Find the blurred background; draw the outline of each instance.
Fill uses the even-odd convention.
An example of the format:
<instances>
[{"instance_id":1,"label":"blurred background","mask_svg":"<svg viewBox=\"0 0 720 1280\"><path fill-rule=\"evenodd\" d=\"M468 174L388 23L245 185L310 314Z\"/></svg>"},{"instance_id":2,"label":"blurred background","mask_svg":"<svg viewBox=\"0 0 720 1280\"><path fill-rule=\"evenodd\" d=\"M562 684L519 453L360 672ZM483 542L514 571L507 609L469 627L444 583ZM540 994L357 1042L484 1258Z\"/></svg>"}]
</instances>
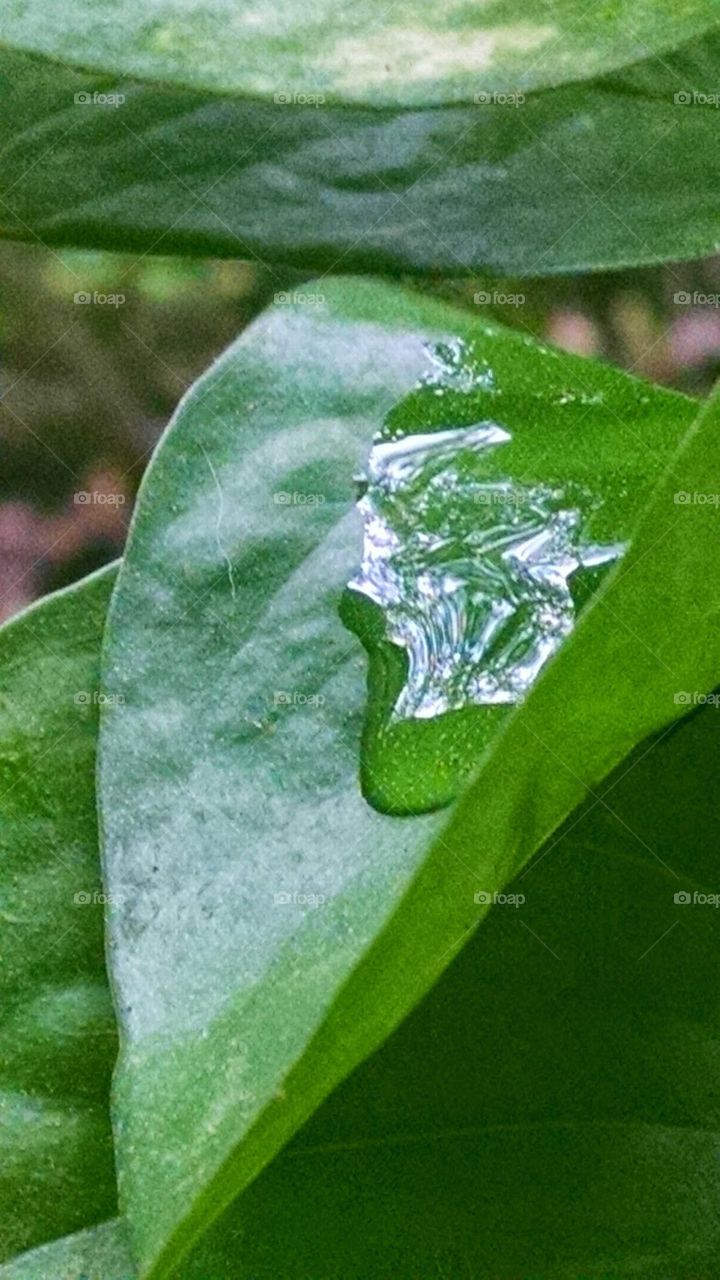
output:
<instances>
[{"instance_id":1,"label":"blurred background","mask_svg":"<svg viewBox=\"0 0 720 1280\"><path fill-rule=\"evenodd\" d=\"M0 245L0 314L2 318L2 393L0 404L0 620L7 619L38 596L65 585L116 557L121 552L137 489L157 439L186 388L282 287L277 274L244 262L63 251L8 243ZM705 395L720 372L720 257L694 263L547 281L484 279L404 283L440 295L478 314L551 341L578 354L604 358L632 372L692 394Z\"/></svg>"}]
</instances>

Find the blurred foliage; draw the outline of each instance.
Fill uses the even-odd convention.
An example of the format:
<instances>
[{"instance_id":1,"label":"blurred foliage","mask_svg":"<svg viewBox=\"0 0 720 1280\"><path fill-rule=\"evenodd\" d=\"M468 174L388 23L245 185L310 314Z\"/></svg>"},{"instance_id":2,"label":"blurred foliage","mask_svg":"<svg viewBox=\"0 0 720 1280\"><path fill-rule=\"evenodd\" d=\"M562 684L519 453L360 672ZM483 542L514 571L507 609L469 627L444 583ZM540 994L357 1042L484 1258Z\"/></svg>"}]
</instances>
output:
<instances>
[{"instance_id":1,"label":"blurred foliage","mask_svg":"<svg viewBox=\"0 0 720 1280\"><path fill-rule=\"evenodd\" d=\"M185 389L289 279L258 264L76 251L56 252L42 247L5 244L0 247L0 313L2 317L2 401L0 405L0 619L11 615L37 596L71 581L120 554L141 473L163 428ZM407 282L490 318L585 355L606 358L635 373L690 392L704 394L720 371L720 258L695 263L540 281L472 277L462 281Z\"/></svg>"},{"instance_id":2,"label":"blurred foliage","mask_svg":"<svg viewBox=\"0 0 720 1280\"><path fill-rule=\"evenodd\" d=\"M83 252L54 252L41 247L3 245L0 254L0 313L2 317L2 397L0 427L3 464L0 474L0 616L7 617L37 595L67 583L116 556L122 547L136 490L153 447L182 394L207 365L267 301L278 282L248 264Z\"/></svg>"}]
</instances>

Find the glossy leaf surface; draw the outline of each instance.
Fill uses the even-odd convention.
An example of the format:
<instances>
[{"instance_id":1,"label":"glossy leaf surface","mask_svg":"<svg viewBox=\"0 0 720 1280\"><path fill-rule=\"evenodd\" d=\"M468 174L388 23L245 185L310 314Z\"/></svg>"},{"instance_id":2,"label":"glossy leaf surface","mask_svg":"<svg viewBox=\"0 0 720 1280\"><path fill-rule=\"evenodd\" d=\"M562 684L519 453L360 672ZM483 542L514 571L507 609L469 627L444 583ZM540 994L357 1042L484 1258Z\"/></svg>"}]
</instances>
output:
<instances>
[{"instance_id":1,"label":"glossy leaf surface","mask_svg":"<svg viewBox=\"0 0 720 1280\"><path fill-rule=\"evenodd\" d=\"M2 1202L1 1257L108 1216L115 1204L115 1182L107 1097L116 1048L115 1026L105 975L103 940L103 892L99 874L94 777L97 732L99 657L105 613L114 576L111 569L32 608L0 630L0 988L3 994L0 1027L0 1194Z\"/></svg>"},{"instance_id":2,"label":"glossy leaf surface","mask_svg":"<svg viewBox=\"0 0 720 1280\"><path fill-rule=\"evenodd\" d=\"M396 290L340 281L326 285L324 303L275 307L234 346L186 398L147 477L110 617L104 679L108 694L122 700L103 718L101 787L108 884L125 902L111 911L112 953L127 1044L116 1092L121 1189L144 1272L163 1276L338 1082L390 1032L446 966L454 948L488 909L472 892L498 892L593 786L641 739L685 711L676 690L711 688L718 671L716 606L697 594L720 554L712 504L676 502L677 490L720 487L713 450L714 405L657 491L622 565L581 617L576 631L486 755L479 777L449 818L400 820L379 815L361 800L357 777L363 663L336 615L343 586L358 561L360 538L350 479L387 414L429 370L426 343L456 338L463 321L453 312ZM688 402L669 397L664 431L652 437L658 471L689 420ZM653 411L644 391L629 401L628 423L650 431ZM530 350L518 337L506 338L520 354ZM596 463L605 446L593 435Z\"/></svg>"}]
</instances>

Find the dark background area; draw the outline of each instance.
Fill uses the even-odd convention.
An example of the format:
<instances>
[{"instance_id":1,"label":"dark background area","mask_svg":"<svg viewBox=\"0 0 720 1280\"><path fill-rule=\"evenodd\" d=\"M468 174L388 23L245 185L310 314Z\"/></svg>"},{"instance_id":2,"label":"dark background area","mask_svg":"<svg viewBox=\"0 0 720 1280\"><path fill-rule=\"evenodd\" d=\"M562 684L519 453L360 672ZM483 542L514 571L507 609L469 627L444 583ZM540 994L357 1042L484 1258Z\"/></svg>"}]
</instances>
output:
<instances>
[{"instance_id":1,"label":"dark background area","mask_svg":"<svg viewBox=\"0 0 720 1280\"><path fill-rule=\"evenodd\" d=\"M0 313L2 317L2 396L0 404L0 619L6 619L40 595L63 586L116 557L122 548L138 485L158 437L187 387L281 288L277 272L240 262L49 250L42 245L0 244ZM720 258L696 263L546 281L492 281L474 277L460 282L404 282L410 287L427 289L475 312L585 355L605 358L641 376L698 395L706 394L720 370Z\"/></svg>"}]
</instances>

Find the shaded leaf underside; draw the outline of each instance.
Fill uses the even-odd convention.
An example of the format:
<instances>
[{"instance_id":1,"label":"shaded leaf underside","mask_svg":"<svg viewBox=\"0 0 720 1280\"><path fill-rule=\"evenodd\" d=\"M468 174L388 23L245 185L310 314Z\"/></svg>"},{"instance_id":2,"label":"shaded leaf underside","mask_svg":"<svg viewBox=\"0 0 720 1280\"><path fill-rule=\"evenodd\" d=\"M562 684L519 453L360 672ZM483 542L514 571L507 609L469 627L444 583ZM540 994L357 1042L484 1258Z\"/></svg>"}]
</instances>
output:
<instances>
[{"instance_id":1,"label":"shaded leaf underside","mask_svg":"<svg viewBox=\"0 0 720 1280\"><path fill-rule=\"evenodd\" d=\"M112 79L0 48L5 109L0 120L0 228L4 236L52 245L79 244L141 252L207 254L243 257L266 264L283 286L277 262L311 270L441 272L455 276L483 269L499 274L536 275L654 263L712 253L720 240L716 197L720 164L713 97L718 75L718 37L710 37L660 61L652 60L600 80L530 94L520 106L470 104L432 110L381 111L246 100ZM99 93L123 97L118 107L74 100Z\"/></svg>"}]
</instances>

